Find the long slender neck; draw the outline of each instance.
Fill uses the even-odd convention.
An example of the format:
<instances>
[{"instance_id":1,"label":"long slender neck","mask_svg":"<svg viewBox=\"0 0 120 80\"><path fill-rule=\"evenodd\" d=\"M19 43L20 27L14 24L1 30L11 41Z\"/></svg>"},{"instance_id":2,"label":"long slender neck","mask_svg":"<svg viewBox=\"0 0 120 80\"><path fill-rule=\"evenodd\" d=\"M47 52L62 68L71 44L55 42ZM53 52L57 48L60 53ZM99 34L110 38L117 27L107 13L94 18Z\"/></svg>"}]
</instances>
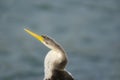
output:
<instances>
[{"instance_id":1,"label":"long slender neck","mask_svg":"<svg viewBox=\"0 0 120 80\"><path fill-rule=\"evenodd\" d=\"M55 50L65 54L65 51L60 44L56 43L55 42L55 46L53 50Z\"/></svg>"},{"instance_id":2,"label":"long slender neck","mask_svg":"<svg viewBox=\"0 0 120 80\"><path fill-rule=\"evenodd\" d=\"M48 43L48 44L44 42L44 45L48 47L50 49L60 53L65 54L65 52L63 48L61 47L63 46L59 46L61 45L54 40L50 40L52 41Z\"/></svg>"},{"instance_id":3,"label":"long slender neck","mask_svg":"<svg viewBox=\"0 0 120 80\"><path fill-rule=\"evenodd\" d=\"M61 57L62 56L61 60L63 61L64 65L65 68L65 64L66 65L68 61L66 52L65 51L62 47L62 45L61 47L58 43L56 49L55 47L56 52L60 53Z\"/></svg>"}]
</instances>

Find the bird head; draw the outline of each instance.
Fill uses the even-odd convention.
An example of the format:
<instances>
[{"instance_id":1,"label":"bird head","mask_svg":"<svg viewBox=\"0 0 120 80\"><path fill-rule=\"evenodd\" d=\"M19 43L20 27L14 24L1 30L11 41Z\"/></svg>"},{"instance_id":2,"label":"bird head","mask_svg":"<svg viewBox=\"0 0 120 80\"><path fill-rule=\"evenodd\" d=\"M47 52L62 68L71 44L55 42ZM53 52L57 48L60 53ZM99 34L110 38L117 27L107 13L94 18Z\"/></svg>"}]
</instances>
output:
<instances>
[{"instance_id":1,"label":"bird head","mask_svg":"<svg viewBox=\"0 0 120 80\"><path fill-rule=\"evenodd\" d=\"M27 29L24 29L25 31L38 40L44 44L44 45L53 50L61 47L51 38L45 35L39 35Z\"/></svg>"}]
</instances>

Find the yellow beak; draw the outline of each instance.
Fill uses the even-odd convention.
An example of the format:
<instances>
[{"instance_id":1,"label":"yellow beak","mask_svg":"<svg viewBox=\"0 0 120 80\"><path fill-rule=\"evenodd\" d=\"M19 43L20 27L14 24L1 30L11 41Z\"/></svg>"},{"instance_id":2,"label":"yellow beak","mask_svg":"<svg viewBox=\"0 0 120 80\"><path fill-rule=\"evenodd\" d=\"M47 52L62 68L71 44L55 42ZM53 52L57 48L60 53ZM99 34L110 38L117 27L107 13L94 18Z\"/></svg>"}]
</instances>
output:
<instances>
[{"instance_id":1,"label":"yellow beak","mask_svg":"<svg viewBox=\"0 0 120 80\"><path fill-rule=\"evenodd\" d=\"M41 36L27 29L24 29L26 32L38 40L42 42L44 42L44 38Z\"/></svg>"}]
</instances>

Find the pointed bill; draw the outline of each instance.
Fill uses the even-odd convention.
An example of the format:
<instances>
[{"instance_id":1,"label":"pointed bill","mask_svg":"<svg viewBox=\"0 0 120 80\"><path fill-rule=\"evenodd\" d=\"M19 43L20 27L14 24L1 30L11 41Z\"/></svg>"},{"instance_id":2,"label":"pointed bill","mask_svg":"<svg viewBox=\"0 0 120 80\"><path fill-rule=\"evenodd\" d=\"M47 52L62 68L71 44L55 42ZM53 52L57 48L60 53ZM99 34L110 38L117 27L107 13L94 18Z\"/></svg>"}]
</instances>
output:
<instances>
[{"instance_id":1,"label":"pointed bill","mask_svg":"<svg viewBox=\"0 0 120 80\"><path fill-rule=\"evenodd\" d=\"M44 38L41 36L27 29L24 29L25 31L35 38L42 42L44 41Z\"/></svg>"}]
</instances>

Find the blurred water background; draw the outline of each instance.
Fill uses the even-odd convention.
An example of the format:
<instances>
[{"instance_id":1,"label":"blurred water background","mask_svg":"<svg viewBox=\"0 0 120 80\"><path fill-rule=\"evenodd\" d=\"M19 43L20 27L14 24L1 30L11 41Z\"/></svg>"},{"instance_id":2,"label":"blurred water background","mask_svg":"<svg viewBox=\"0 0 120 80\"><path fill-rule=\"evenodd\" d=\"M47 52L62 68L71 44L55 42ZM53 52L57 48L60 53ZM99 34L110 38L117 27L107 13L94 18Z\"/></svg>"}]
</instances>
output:
<instances>
[{"instance_id":1,"label":"blurred water background","mask_svg":"<svg viewBox=\"0 0 120 80\"><path fill-rule=\"evenodd\" d=\"M42 80L44 76L44 69L43 64L44 58L49 49L42 44L31 36L24 32L24 28L28 28L33 31L39 34L46 34L52 37L62 45L65 49L67 53L69 58L69 62L66 68L71 72L76 80L120 80L120 0L0 0L0 80Z\"/></svg>"}]
</instances>

